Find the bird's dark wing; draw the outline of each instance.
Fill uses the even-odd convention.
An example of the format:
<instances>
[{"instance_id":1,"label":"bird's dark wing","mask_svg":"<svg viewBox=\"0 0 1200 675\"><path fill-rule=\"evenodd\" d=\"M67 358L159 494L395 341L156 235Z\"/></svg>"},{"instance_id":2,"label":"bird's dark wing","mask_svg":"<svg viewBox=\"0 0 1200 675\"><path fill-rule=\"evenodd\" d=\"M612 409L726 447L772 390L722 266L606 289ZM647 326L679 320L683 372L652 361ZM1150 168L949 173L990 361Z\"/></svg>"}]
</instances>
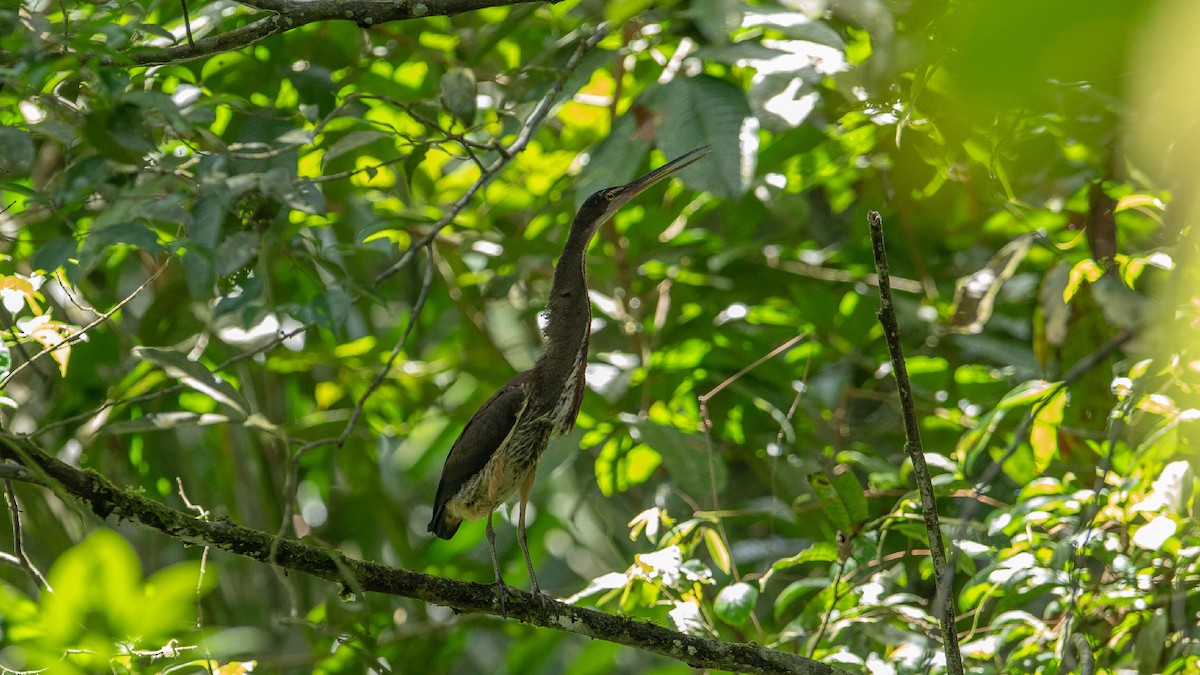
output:
<instances>
[{"instance_id":1,"label":"bird's dark wing","mask_svg":"<svg viewBox=\"0 0 1200 675\"><path fill-rule=\"evenodd\" d=\"M481 472L511 431L526 401L528 372L516 376L484 403L467 424L453 445L445 463L434 503L434 513L428 530L447 540L454 534L460 521L451 518L444 512L446 504L472 477Z\"/></svg>"}]
</instances>

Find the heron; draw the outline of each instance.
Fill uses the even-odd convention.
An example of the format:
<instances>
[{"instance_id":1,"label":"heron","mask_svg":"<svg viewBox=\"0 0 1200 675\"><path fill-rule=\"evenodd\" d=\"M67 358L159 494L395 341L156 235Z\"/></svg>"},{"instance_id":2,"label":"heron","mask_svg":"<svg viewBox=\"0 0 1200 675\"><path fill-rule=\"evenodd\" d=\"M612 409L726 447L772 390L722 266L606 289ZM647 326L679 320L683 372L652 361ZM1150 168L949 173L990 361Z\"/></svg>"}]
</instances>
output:
<instances>
[{"instance_id":1,"label":"heron","mask_svg":"<svg viewBox=\"0 0 1200 675\"><path fill-rule=\"evenodd\" d=\"M517 539L525 558L534 598L543 601L526 541L526 512L539 460L551 440L571 431L577 419L584 392L586 366L592 316L586 277L587 248L598 229L636 196L702 158L710 147L703 145L624 185L604 188L587 197L573 219L560 257L555 266L546 312L543 347L532 368L514 376L477 410L452 446L443 469L428 530L444 540L452 538L464 519L487 518L486 533L502 615L506 615L504 600L506 591L496 551L492 512L520 491Z\"/></svg>"}]
</instances>

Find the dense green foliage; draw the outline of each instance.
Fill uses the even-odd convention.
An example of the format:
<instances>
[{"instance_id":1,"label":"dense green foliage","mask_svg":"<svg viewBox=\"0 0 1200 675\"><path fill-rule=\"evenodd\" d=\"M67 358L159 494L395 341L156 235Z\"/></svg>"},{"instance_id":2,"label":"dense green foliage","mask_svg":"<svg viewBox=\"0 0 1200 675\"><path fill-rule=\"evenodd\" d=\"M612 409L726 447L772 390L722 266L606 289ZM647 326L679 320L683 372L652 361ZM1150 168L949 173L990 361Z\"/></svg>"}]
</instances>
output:
<instances>
[{"instance_id":1,"label":"dense green foliage","mask_svg":"<svg viewBox=\"0 0 1200 675\"><path fill-rule=\"evenodd\" d=\"M595 317L588 388L577 429L548 450L535 485L529 542L544 590L700 634L779 647L862 673L923 673L943 667L928 553L878 307L866 212L883 213L906 356L954 570L960 634L969 672L1053 672L1076 667L1074 635L1086 639L1098 668L1183 674L1200 668L1200 532L1193 517L1200 373L1195 192L1200 182L1192 65L1200 16L1185 2L1002 3L713 1L522 4L364 27L349 21L314 22L242 49L148 67L131 61L152 45L187 44L180 5L119 1L0 9L0 247L2 434L26 434L48 451L174 507L332 546L354 557L482 583L493 575L480 521L445 543L425 533L440 466L464 422L499 385L534 361L551 270L576 205L597 188L623 182L693 147L712 144L710 156L627 207L597 238L588 261ZM14 481L25 553L55 590L47 594L19 562L12 528L0 534L0 667L58 672L195 672L252 661L268 672L568 672L687 672L687 666L612 645L390 597L340 598L338 587L225 553L207 554L158 532L97 518L62 492ZM247 6L198 2L188 6L193 37L233 30L259 13ZM512 526L500 522L497 539L508 582L526 584ZM602 20L610 27L592 50L579 50Z\"/></svg>"}]
</instances>

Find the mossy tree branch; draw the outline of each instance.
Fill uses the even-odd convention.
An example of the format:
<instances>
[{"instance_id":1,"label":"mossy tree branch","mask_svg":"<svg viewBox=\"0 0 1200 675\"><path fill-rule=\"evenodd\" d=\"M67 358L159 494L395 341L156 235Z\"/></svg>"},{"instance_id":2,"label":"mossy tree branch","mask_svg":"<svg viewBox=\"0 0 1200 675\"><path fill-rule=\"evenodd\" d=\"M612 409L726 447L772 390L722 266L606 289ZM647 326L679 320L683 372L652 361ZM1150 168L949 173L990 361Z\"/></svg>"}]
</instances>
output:
<instances>
[{"instance_id":1,"label":"mossy tree branch","mask_svg":"<svg viewBox=\"0 0 1200 675\"><path fill-rule=\"evenodd\" d=\"M353 21L364 28L390 22L436 16L449 16L492 7L540 2L540 0L400 0L396 2L380 2L376 0L248 0L241 4L271 13L235 29L167 47L138 47L129 54L131 64L142 66L182 62L219 53L238 50L274 35L286 32L310 23L337 20Z\"/></svg>"},{"instance_id":2,"label":"mossy tree branch","mask_svg":"<svg viewBox=\"0 0 1200 675\"><path fill-rule=\"evenodd\" d=\"M352 592L376 592L411 598L454 609L460 613L501 614L493 586L459 581L351 558L337 551L220 521L204 520L147 498L133 490L118 487L96 471L76 468L55 459L26 438L0 434L0 457L14 461L25 470L6 470L6 477L50 486L58 493L72 496L102 519L113 517L139 523L185 543L215 548L338 583ZM753 673L793 673L807 675L848 675L844 670L793 654L757 645L732 643L688 635L651 623L557 602L546 603L545 609L526 592L512 591L506 605L508 618L543 627L608 641L676 659L698 668Z\"/></svg>"}]
</instances>

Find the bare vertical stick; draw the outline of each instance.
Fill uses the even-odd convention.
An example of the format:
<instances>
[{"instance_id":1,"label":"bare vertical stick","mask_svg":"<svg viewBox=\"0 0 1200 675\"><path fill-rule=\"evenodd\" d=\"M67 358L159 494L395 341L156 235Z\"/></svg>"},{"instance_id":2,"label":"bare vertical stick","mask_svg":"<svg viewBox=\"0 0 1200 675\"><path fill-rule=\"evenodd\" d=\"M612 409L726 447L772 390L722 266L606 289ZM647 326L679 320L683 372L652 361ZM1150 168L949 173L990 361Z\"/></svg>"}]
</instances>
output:
<instances>
[{"instance_id":1,"label":"bare vertical stick","mask_svg":"<svg viewBox=\"0 0 1200 675\"><path fill-rule=\"evenodd\" d=\"M937 589L934 611L938 613L943 636L948 672L952 675L962 675L963 667L956 629L954 594L951 588L943 587L953 577L945 574L947 560L941 533L934 493L920 438L918 420L901 344L898 324L891 297L890 278L883 235L881 215L876 211L870 211L868 217L878 279L881 303L877 316L883 328L897 384L906 438L904 448L914 467L914 477L920 495L923 519L927 530Z\"/></svg>"}]
</instances>

